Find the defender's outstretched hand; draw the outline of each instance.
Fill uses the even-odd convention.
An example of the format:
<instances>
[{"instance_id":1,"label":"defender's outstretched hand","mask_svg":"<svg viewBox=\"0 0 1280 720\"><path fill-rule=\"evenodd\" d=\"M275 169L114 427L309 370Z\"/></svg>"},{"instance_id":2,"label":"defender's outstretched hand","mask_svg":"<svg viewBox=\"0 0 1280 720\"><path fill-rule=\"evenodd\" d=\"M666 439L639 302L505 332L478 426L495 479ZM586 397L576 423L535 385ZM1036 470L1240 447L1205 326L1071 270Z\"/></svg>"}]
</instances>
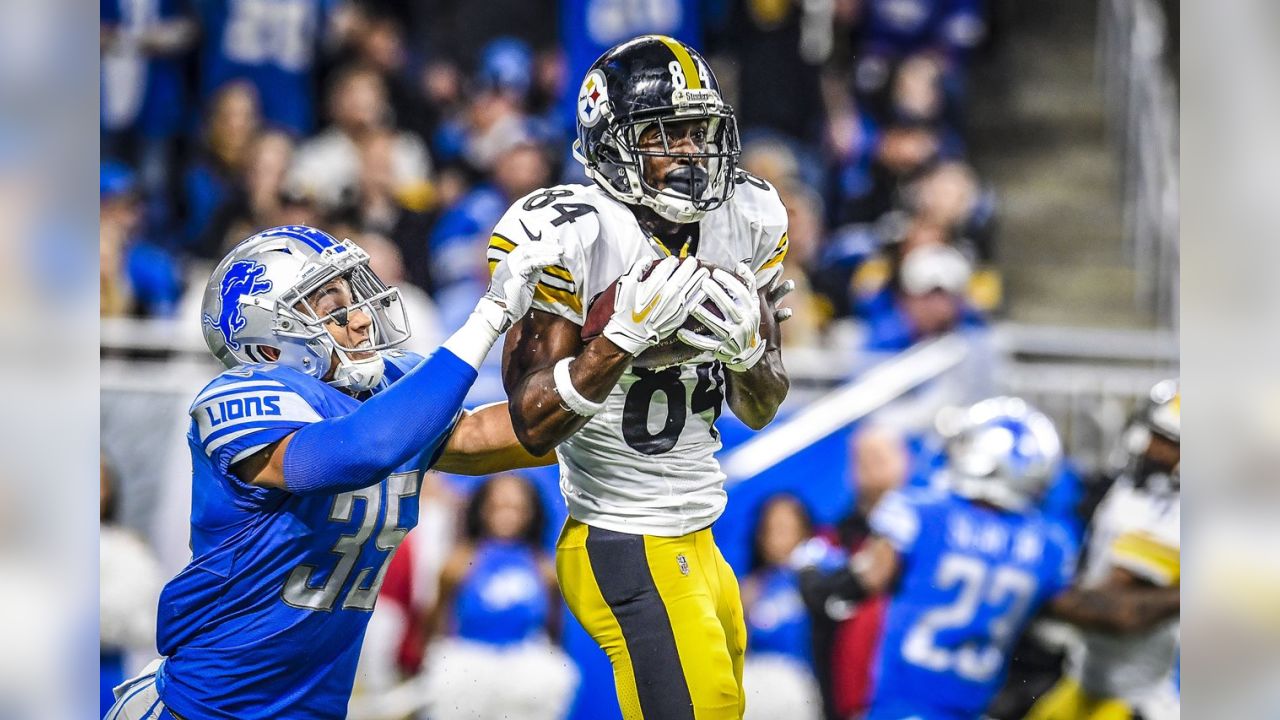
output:
<instances>
[{"instance_id":1,"label":"defender's outstretched hand","mask_svg":"<svg viewBox=\"0 0 1280 720\"><path fill-rule=\"evenodd\" d=\"M563 247L553 242L529 242L521 245L512 250L494 269L488 291L477 305L477 309L499 334L503 332L529 312L536 284L543 268L563 261Z\"/></svg>"},{"instance_id":2,"label":"defender's outstretched hand","mask_svg":"<svg viewBox=\"0 0 1280 720\"><path fill-rule=\"evenodd\" d=\"M686 321L692 308L702 301L704 281L709 277L709 271L694 258L678 259L674 257L667 257L655 265L646 276L646 269L653 263L644 259L637 261L619 281L613 315L603 330L603 335L628 354L637 355L668 337Z\"/></svg>"},{"instance_id":3,"label":"defender's outstretched hand","mask_svg":"<svg viewBox=\"0 0 1280 720\"><path fill-rule=\"evenodd\" d=\"M704 305L693 308L689 313L710 331L711 337L686 329L679 330L678 338L692 347L710 351L729 369L740 373L755 365L765 352L765 344L760 334L761 313L754 274L744 264L739 264L734 274L717 268L703 285L707 297L720 312L719 316Z\"/></svg>"}]
</instances>

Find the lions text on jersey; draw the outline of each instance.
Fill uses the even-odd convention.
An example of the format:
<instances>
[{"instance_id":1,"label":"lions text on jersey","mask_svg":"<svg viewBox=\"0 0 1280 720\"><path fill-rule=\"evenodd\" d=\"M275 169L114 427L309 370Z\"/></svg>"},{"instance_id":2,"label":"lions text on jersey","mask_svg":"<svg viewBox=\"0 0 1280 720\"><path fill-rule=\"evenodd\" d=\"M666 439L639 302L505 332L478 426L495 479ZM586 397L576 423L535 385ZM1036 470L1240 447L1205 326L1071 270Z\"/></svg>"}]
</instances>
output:
<instances>
[{"instance_id":1,"label":"lions text on jersey","mask_svg":"<svg viewBox=\"0 0 1280 720\"><path fill-rule=\"evenodd\" d=\"M430 447L375 485L335 495L302 495L246 484L229 470L236 462L313 422L350 413L361 402L321 382L285 366L259 365L225 371L194 399L188 436L193 461L192 562L163 589L159 607L158 646L165 659L155 681L164 705L185 718L292 718L337 719L345 717L361 642L390 560L401 539L417 524L421 478L440 448ZM387 350L385 379L375 392L398 380L422 359L415 355Z\"/></svg>"},{"instance_id":2,"label":"lions text on jersey","mask_svg":"<svg viewBox=\"0 0 1280 720\"><path fill-rule=\"evenodd\" d=\"M979 504L948 492L911 489L886 495L871 517L873 531L889 540L901 555L901 577L886 614L884 636L875 670L876 687L868 720L912 718L923 720L971 720L981 715L1005 679L1008 652L1027 621L1044 603L1069 586L1075 568L1076 548L1063 529L1033 510L1018 514Z\"/></svg>"},{"instance_id":3,"label":"lions text on jersey","mask_svg":"<svg viewBox=\"0 0 1280 720\"><path fill-rule=\"evenodd\" d=\"M571 516L580 522L618 532L675 537L707 527L722 513L726 502L722 473L713 455L721 446L714 424L721 411L725 382L719 363L709 362L653 370L631 368L607 396L604 409L558 447L561 469L561 485ZM641 229L630 208L595 186L563 185L534 192L516 202L496 225L488 250L491 267L516 245L533 241L558 241L565 249L564 264L546 268L535 291L533 307L582 325L591 300L611 285L637 260L662 257L670 252ZM755 273L781 265L788 248L786 211L774 189L763 181L740 171L732 199L706 214L698 223L698 241L685 250L687 254L729 269L744 261Z\"/></svg>"}]
</instances>

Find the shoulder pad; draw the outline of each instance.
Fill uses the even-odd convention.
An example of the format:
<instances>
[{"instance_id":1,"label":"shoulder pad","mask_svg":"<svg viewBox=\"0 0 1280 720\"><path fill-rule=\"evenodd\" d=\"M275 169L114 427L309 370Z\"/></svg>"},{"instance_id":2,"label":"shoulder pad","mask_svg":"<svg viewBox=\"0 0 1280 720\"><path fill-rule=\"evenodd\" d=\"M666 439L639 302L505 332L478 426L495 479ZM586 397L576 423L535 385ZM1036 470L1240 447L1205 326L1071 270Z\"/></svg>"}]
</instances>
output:
<instances>
[{"instance_id":1,"label":"shoulder pad","mask_svg":"<svg viewBox=\"0 0 1280 720\"><path fill-rule=\"evenodd\" d=\"M563 314L580 323L583 313L581 290L575 276L577 259L581 256L580 249L600 234L599 209L589 187L581 185L560 185L538 190L516 201L495 226L488 245L487 258L491 273L503 256L521 244L528 242L559 242L565 249L566 258L563 264L546 267L535 290L535 307Z\"/></svg>"},{"instance_id":2,"label":"shoulder pad","mask_svg":"<svg viewBox=\"0 0 1280 720\"><path fill-rule=\"evenodd\" d=\"M751 219L753 224L757 223L766 228L786 229L788 222L787 212L776 188L770 183L743 170L738 170L735 179L736 186L733 201L742 213Z\"/></svg>"}]
</instances>

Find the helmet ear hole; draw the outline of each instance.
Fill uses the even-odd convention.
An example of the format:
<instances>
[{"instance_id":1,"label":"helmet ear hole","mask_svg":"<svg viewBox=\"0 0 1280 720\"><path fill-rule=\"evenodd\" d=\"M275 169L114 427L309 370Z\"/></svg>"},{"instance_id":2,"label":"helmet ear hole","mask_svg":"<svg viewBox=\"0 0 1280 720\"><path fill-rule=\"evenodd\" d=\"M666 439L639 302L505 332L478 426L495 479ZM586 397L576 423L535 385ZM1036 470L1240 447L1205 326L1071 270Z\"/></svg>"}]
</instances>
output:
<instances>
[{"instance_id":1,"label":"helmet ear hole","mask_svg":"<svg viewBox=\"0 0 1280 720\"><path fill-rule=\"evenodd\" d=\"M280 357L280 349L266 345L255 344L244 346L245 354L253 361L259 363L272 363L278 361Z\"/></svg>"}]
</instances>

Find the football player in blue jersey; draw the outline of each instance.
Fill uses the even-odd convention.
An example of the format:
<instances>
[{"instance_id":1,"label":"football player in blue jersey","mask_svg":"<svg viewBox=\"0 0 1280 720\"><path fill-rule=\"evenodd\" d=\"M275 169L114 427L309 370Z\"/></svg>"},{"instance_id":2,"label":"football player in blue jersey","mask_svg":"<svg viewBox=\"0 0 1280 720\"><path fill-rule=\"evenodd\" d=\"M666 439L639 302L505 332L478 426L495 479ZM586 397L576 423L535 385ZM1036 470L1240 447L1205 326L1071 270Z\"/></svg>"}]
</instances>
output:
<instances>
[{"instance_id":1,"label":"football player in blue jersey","mask_svg":"<svg viewBox=\"0 0 1280 720\"><path fill-rule=\"evenodd\" d=\"M972 406L948 446L947 482L942 489L908 489L885 495L871 515L872 536L844 567L827 574L810 567L801 572L802 590L811 601L855 603L880 592L891 594L874 674L875 689L867 720L976 720L984 712L1005 678L1009 651L1031 616L1042 610L1076 625L1117 633L1138 632L1178 613L1178 588L1136 588L1119 591L1073 587L1077 548L1061 525L1042 516L1034 507L1061 456L1059 437L1049 419L1018 398L993 398ZM796 558L812 556L801 549Z\"/></svg>"},{"instance_id":2,"label":"football player in blue jersey","mask_svg":"<svg viewBox=\"0 0 1280 720\"><path fill-rule=\"evenodd\" d=\"M303 226L268 229L240 243L215 269L203 299L203 327L209 348L228 368L194 398L188 439L193 460L190 564L165 586L159 601L158 646L163 658L120 688L110 718L338 719L345 717L361 642L393 552L418 519L420 482L428 467L473 474L553 462L555 456L533 457L516 440L505 403L464 413L461 403L497 337L527 312L542 268L562 260L555 242L526 243L497 266L490 288L465 324L427 359L393 349L410 335L397 290L386 286L368 269L368 256L354 244Z\"/></svg>"}]
</instances>

